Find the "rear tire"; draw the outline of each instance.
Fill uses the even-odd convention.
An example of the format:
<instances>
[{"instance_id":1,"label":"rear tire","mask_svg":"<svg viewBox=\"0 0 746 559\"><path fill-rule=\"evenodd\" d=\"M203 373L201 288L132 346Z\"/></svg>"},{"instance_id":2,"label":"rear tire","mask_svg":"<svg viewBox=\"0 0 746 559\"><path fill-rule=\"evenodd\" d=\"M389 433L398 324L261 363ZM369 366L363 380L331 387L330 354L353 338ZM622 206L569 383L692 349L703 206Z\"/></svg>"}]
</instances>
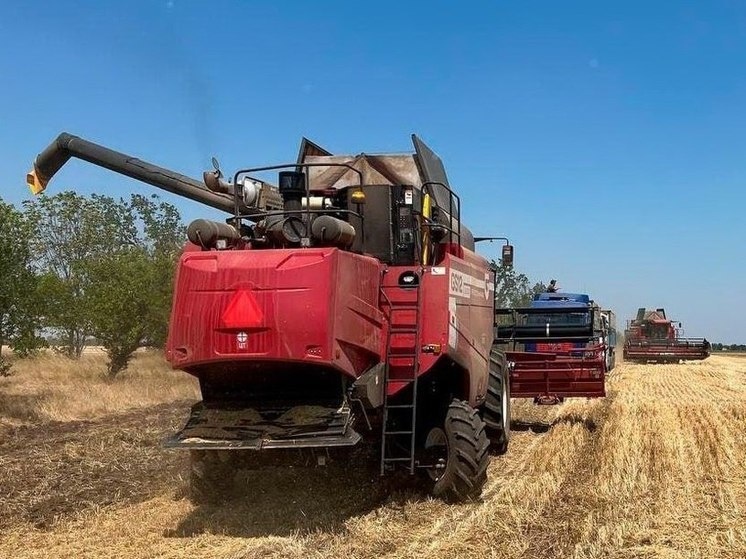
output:
<instances>
[{"instance_id":1,"label":"rear tire","mask_svg":"<svg viewBox=\"0 0 746 559\"><path fill-rule=\"evenodd\" d=\"M191 450L190 455L190 498L196 504L203 504L216 503L225 499L231 490L235 471L230 455L224 455L220 451L202 450Z\"/></svg>"},{"instance_id":2,"label":"rear tire","mask_svg":"<svg viewBox=\"0 0 746 559\"><path fill-rule=\"evenodd\" d=\"M486 398L481 410L491 444L493 449L498 455L505 454L508 449L510 434L510 388L506 362L504 354L500 352L492 351L490 359L489 378Z\"/></svg>"},{"instance_id":3,"label":"rear tire","mask_svg":"<svg viewBox=\"0 0 746 559\"><path fill-rule=\"evenodd\" d=\"M433 495L440 497L447 501L454 502L471 500L479 497L487 478L487 469L489 462L489 441L486 434L484 422L475 409L463 401L454 399L449 406L442 430L445 435L447 455L445 467L434 483L432 489Z\"/></svg>"}]
</instances>

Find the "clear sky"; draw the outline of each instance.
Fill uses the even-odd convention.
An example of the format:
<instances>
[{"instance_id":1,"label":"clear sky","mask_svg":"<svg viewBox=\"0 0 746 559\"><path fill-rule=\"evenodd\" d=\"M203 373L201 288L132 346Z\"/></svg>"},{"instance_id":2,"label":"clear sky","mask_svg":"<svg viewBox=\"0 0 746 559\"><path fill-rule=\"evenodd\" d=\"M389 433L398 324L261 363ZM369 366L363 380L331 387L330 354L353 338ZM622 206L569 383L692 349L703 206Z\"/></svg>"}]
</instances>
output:
<instances>
[{"instance_id":1,"label":"clear sky","mask_svg":"<svg viewBox=\"0 0 746 559\"><path fill-rule=\"evenodd\" d=\"M0 12L0 196L16 204L27 196L23 178L35 155L63 130L197 177L215 154L225 169L293 161L303 134L336 153L409 151L409 133L416 132L442 156L451 181L462 197L465 221L477 235L507 235L516 247L516 266L533 280L557 279L563 290L584 291L615 311L623 323L639 306L664 307L685 325L685 333L730 343L746 341L744 284L746 276L746 3L739 1L491 2L202 2L177 0L101 2L3 2ZM70 188L113 195L153 191L149 187L78 161L69 163L50 184L51 193ZM163 195L181 209L185 219L220 215L176 197ZM486 245L487 256L496 256L500 247Z\"/></svg>"}]
</instances>

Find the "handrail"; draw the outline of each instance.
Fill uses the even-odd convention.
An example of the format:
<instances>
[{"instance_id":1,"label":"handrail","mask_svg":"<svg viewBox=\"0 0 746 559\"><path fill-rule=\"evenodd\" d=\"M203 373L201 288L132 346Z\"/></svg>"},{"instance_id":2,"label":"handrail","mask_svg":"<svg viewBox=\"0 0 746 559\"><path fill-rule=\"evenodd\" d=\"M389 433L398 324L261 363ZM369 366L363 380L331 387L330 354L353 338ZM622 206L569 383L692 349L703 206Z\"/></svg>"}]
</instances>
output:
<instances>
[{"instance_id":1,"label":"handrail","mask_svg":"<svg viewBox=\"0 0 746 559\"><path fill-rule=\"evenodd\" d=\"M453 243L453 238L452 236L454 231L453 226L454 215L453 208L453 202L455 197L457 207L456 208L456 222L458 225L457 233L456 234L459 247L461 247L461 229L460 206L460 198L449 186L442 182L436 181L427 181L421 184L421 187L423 194L429 194L432 200L436 201L436 207L440 207L437 204L437 199L431 186L442 186L449 194L449 225L448 229L450 234L449 238L449 242Z\"/></svg>"}]
</instances>

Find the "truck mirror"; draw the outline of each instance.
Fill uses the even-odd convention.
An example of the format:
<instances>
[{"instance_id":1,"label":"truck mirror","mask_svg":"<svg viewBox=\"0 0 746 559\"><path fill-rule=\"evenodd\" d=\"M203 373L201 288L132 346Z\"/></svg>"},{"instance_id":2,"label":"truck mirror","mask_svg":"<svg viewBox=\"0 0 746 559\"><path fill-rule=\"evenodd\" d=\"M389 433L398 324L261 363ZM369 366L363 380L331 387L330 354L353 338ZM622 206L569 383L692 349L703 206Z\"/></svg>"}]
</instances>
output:
<instances>
[{"instance_id":1,"label":"truck mirror","mask_svg":"<svg viewBox=\"0 0 746 559\"><path fill-rule=\"evenodd\" d=\"M511 244L507 244L502 247L502 264L509 267L513 267L514 255L514 248Z\"/></svg>"}]
</instances>

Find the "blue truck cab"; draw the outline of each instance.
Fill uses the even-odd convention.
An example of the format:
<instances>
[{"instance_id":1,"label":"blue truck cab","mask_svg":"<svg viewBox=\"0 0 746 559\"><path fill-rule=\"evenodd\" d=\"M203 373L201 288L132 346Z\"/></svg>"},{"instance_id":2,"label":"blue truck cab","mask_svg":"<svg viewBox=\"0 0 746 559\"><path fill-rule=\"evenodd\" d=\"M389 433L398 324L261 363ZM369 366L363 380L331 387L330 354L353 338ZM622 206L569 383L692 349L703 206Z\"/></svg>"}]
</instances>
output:
<instances>
[{"instance_id":1,"label":"blue truck cab","mask_svg":"<svg viewBox=\"0 0 746 559\"><path fill-rule=\"evenodd\" d=\"M586 294L549 292L535 294L529 308L536 309L546 308L557 309L566 309L568 313L556 314L532 314L527 317L528 324L571 325L587 325L592 318L589 309L592 304L590 297ZM536 343L526 343L525 351L534 352L538 350ZM586 342L571 344L576 348L585 347Z\"/></svg>"},{"instance_id":2,"label":"blue truck cab","mask_svg":"<svg viewBox=\"0 0 746 559\"><path fill-rule=\"evenodd\" d=\"M556 344L536 343L525 343L526 352L551 351L552 347L565 350L574 349L583 349L589 343L603 343L606 347L605 354L606 368L610 371L615 365L615 349L617 342L616 329L614 313L609 310L601 310L587 294L556 292L546 292L534 295L529 308L536 309L552 309L556 312L549 314L532 314L527 317L528 323L534 325L547 324L549 329L553 326L590 326L592 321L593 338L585 341ZM556 313L557 309L566 309L567 312Z\"/></svg>"}]
</instances>

